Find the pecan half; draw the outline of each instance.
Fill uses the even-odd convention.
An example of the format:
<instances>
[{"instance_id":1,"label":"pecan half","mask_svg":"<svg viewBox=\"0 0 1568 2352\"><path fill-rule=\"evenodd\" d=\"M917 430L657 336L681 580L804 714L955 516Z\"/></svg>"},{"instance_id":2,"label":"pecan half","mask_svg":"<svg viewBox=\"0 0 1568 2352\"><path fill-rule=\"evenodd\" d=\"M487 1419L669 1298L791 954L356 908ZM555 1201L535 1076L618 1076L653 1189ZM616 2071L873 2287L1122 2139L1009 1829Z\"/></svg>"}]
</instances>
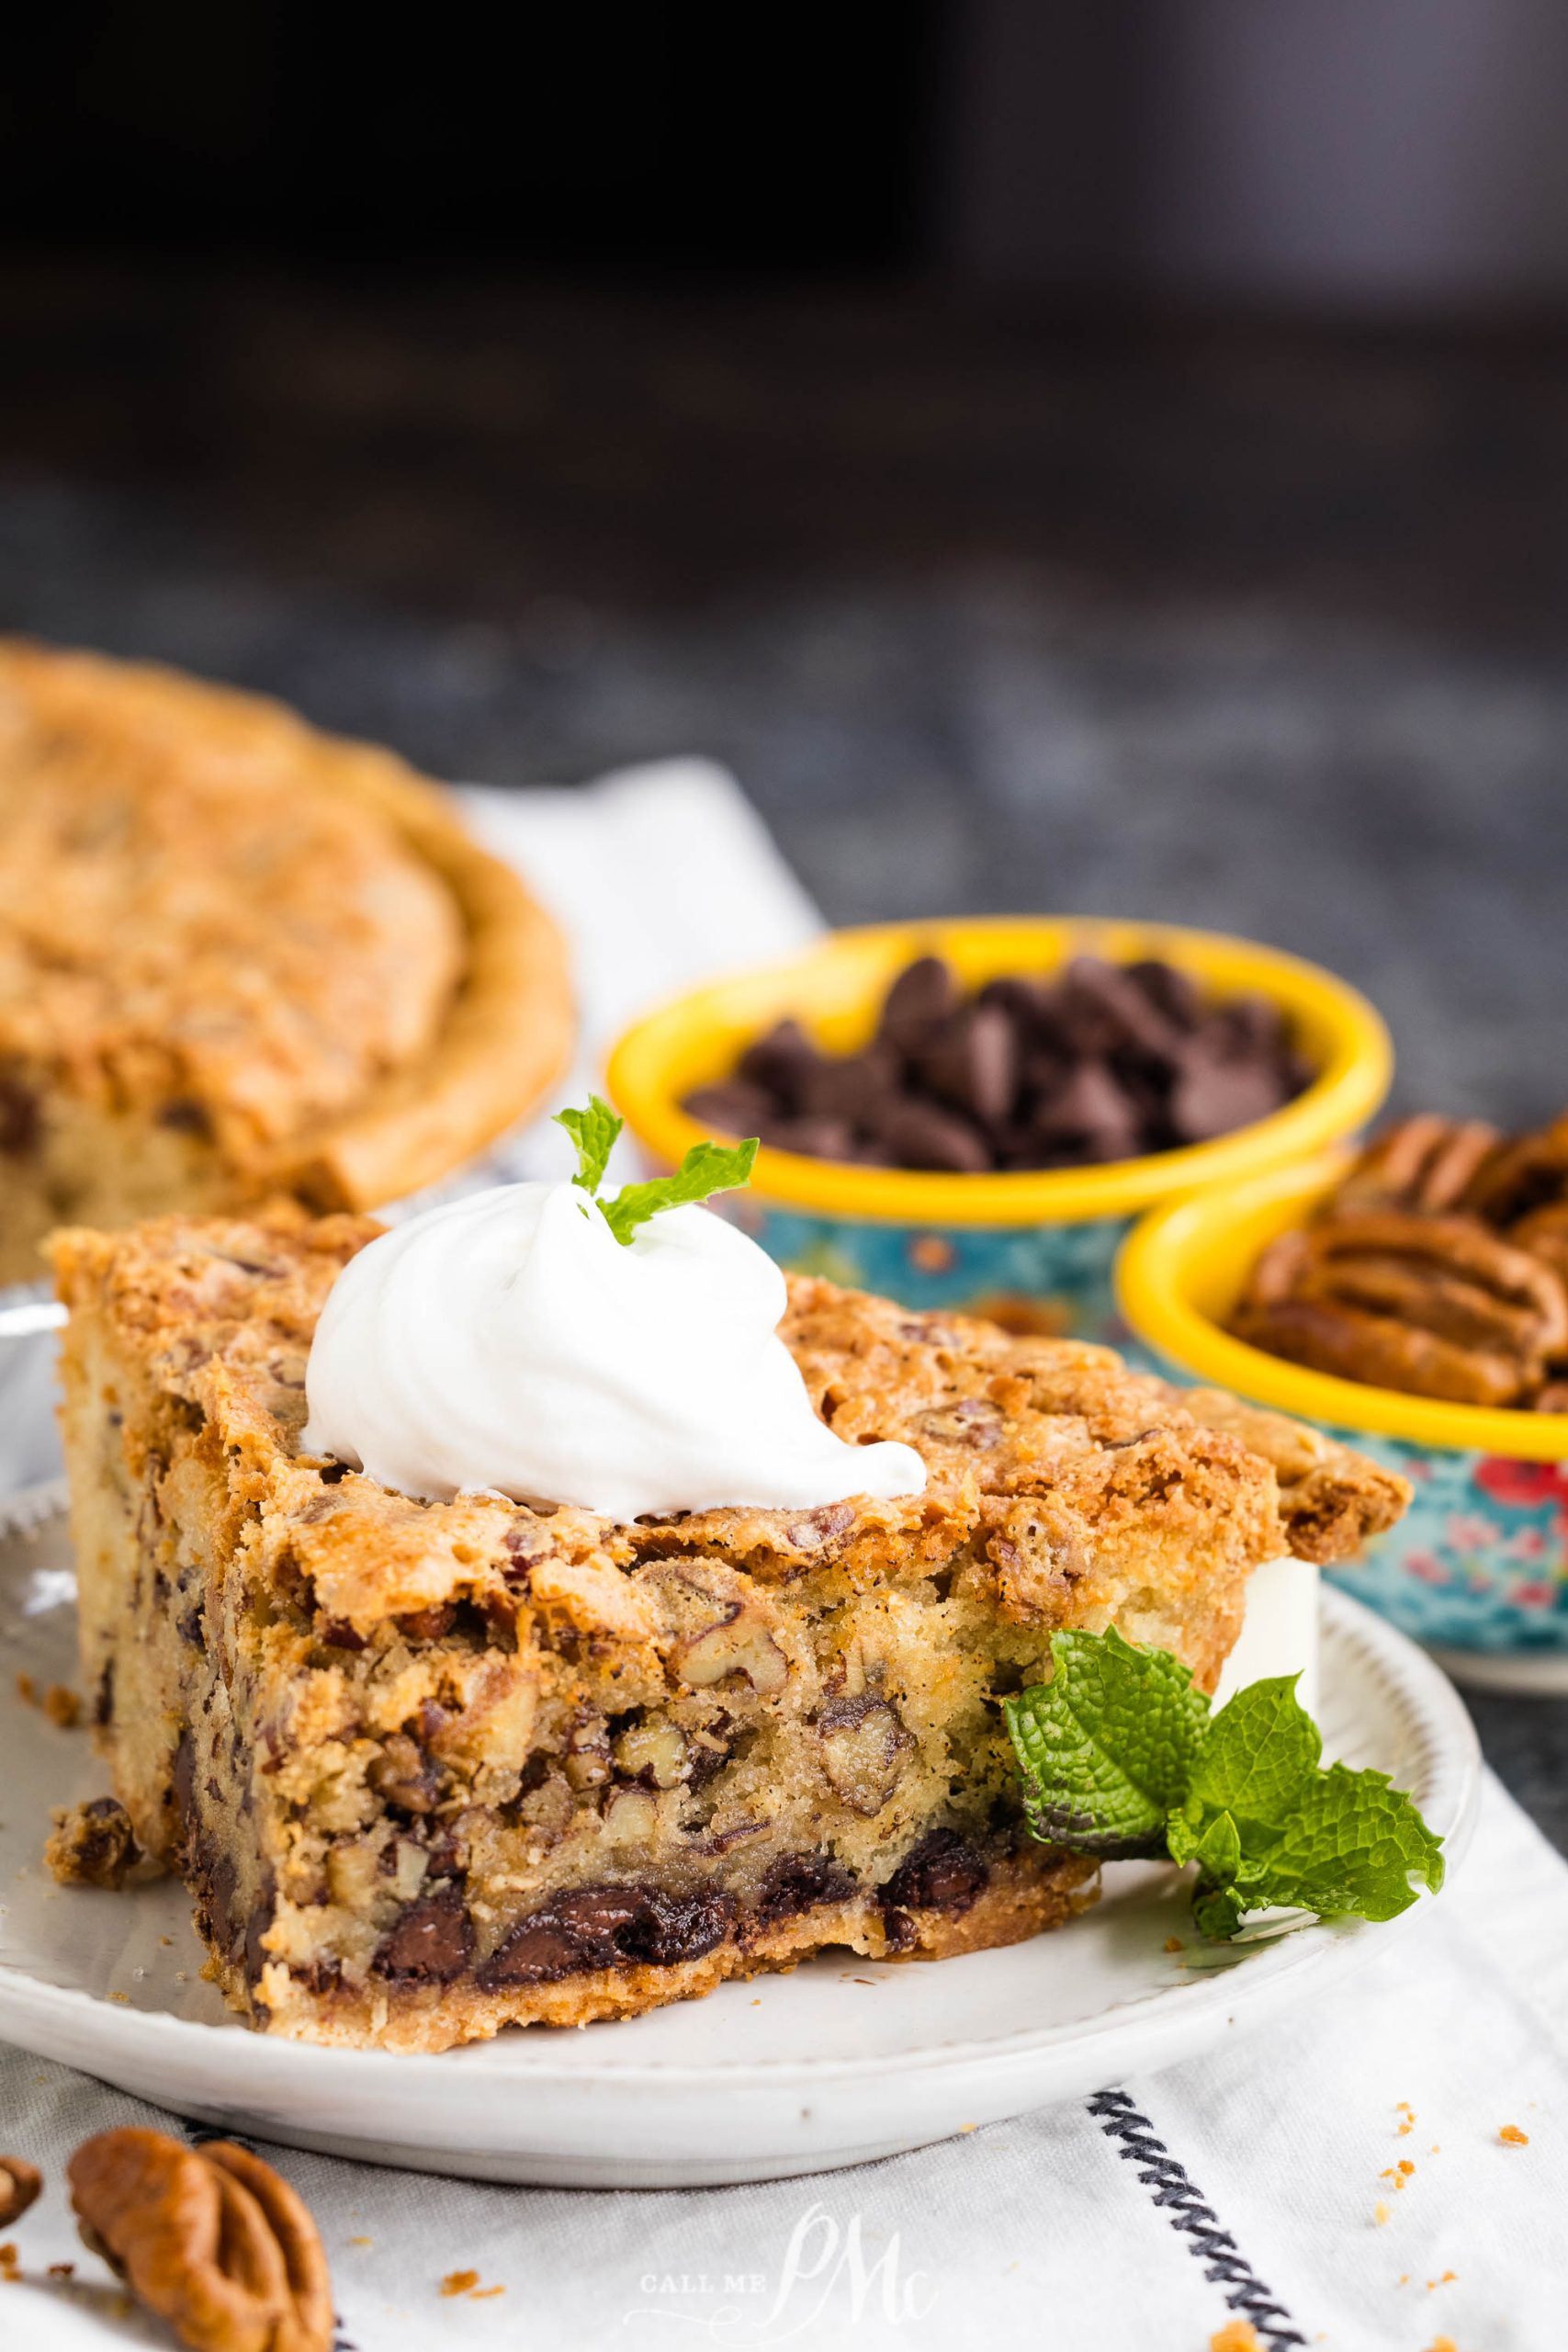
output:
<instances>
[{"instance_id":1,"label":"pecan half","mask_svg":"<svg viewBox=\"0 0 1568 2352\"><path fill-rule=\"evenodd\" d=\"M164 2133L132 2127L100 2133L74 2152L66 2170L85 2243L101 2254L145 2306L168 2322L191 2352L330 2352L334 2329L330 2278L319 2234L307 2208L285 2181L260 2159L233 2143L213 2142L193 2150Z\"/></svg>"},{"instance_id":2,"label":"pecan half","mask_svg":"<svg viewBox=\"0 0 1568 2352\"><path fill-rule=\"evenodd\" d=\"M787 1661L761 1611L752 1606L731 1602L724 1618L680 1642L674 1653L673 1665L680 1680L690 1688L706 1689L739 1673L761 1695L774 1696L785 1687L788 1675Z\"/></svg>"},{"instance_id":3,"label":"pecan half","mask_svg":"<svg viewBox=\"0 0 1568 2352\"><path fill-rule=\"evenodd\" d=\"M824 1774L844 1804L867 1817L874 1817L892 1800L903 1770L905 1753L915 1745L892 1704L870 1691L858 1697L836 1699L821 1711L818 1725Z\"/></svg>"},{"instance_id":4,"label":"pecan half","mask_svg":"<svg viewBox=\"0 0 1568 2352\"><path fill-rule=\"evenodd\" d=\"M1341 1186L1328 1212L1329 1216L1371 1209L1396 1208L1427 1214L1442 1214L1460 1207L1483 1170L1503 1141L1497 1129L1482 1121L1452 1121L1435 1114L1416 1114L1389 1128L1369 1144Z\"/></svg>"},{"instance_id":5,"label":"pecan half","mask_svg":"<svg viewBox=\"0 0 1568 2352\"><path fill-rule=\"evenodd\" d=\"M1287 1297L1237 1310L1230 1328L1247 1343L1293 1363L1350 1381L1456 1402L1498 1407L1511 1405L1520 1392L1519 1368L1511 1359L1458 1348L1427 1333L1330 1299Z\"/></svg>"},{"instance_id":6,"label":"pecan half","mask_svg":"<svg viewBox=\"0 0 1568 2352\"><path fill-rule=\"evenodd\" d=\"M1277 1354L1347 1378L1460 1402L1509 1406L1539 1386L1548 1363L1568 1347L1568 1293L1555 1269L1465 1216L1363 1210L1336 1213L1313 1228L1285 1236L1262 1255L1234 1325L1239 1336Z\"/></svg>"},{"instance_id":7,"label":"pecan half","mask_svg":"<svg viewBox=\"0 0 1568 2352\"><path fill-rule=\"evenodd\" d=\"M1463 1208L1495 1225L1507 1226L1541 1203L1562 1196L1568 1188L1568 1113L1544 1129L1513 1138L1480 1169L1461 1202Z\"/></svg>"},{"instance_id":8,"label":"pecan half","mask_svg":"<svg viewBox=\"0 0 1568 2352\"><path fill-rule=\"evenodd\" d=\"M40 2193L42 2182L39 2168L27 2160L15 2156L0 2156L0 2228L8 2228L28 2210Z\"/></svg>"},{"instance_id":9,"label":"pecan half","mask_svg":"<svg viewBox=\"0 0 1568 2352\"><path fill-rule=\"evenodd\" d=\"M1568 1284L1568 1198L1546 1204L1524 1216L1509 1230L1508 1240L1542 1261Z\"/></svg>"}]
</instances>

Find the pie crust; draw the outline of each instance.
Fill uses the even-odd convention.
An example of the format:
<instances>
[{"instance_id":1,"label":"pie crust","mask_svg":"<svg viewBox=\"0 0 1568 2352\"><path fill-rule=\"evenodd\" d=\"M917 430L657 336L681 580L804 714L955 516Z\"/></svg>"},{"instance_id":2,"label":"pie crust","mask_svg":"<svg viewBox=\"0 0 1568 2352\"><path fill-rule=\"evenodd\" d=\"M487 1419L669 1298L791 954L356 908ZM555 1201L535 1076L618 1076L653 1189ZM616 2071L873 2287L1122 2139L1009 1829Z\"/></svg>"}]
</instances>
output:
<instances>
[{"instance_id":1,"label":"pie crust","mask_svg":"<svg viewBox=\"0 0 1568 2352\"><path fill-rule=\"evenodd\" d=\"M230 1210L287 1190L320 1210L370 1207L434 1183L536 1106L567 1066L574 1026L565 947L556 926L512 870L471 842L445 797L389 752L321 734L278 705L176 673L13 641L0 642L0 1280L39 1272L38 1243L52 1223L118 1225L154 1209Z\"/></svg>"}]
</instances>

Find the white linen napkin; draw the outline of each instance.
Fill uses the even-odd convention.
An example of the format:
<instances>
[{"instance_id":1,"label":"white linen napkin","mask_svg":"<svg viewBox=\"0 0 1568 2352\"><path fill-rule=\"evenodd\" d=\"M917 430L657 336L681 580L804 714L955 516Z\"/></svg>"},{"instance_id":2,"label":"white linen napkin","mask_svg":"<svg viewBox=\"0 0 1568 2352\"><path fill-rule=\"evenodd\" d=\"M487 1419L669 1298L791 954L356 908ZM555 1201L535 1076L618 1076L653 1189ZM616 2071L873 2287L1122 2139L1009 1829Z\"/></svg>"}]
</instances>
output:
<instances>
[{"instance_id":1,"label":"white linen napkin","mask_svg":"<svg viewBox=\"0 0 1568 2352\"><path fill-rule=\"evenodd\" d=\"M1325 1999L1198 2061L901 2158L813 2178L719 2190L613 2193L479 2187L265 2147L316 2212L333 2267L344 2345L358 2352L578 2352L578 2346L679 2352L686 2346L941 2352L1023 2344L1039 2352L1200 2352L1248 2312L1264 2346L1325 2345L1333 2352L1557 2352L1568 2339L1568 2267L1562 2219L1568 2192L1568 1870L1491 1777L1468 1862L1440 1900ZM731 781L699 763L673 763L573 794L468 794L473 820L558 906L578 947L591 1079L606 1038L640 1002L707 969L787 949L812 932L817 918ZM75 2242L61 2177L68 2152L92 2132L128 2120L180 2123L68 2069L0 2049L0 2148L39 2163L50 2185L13 2235L26 2275L0 2299L18 2345L57 2352L171 2339L113 2304L101 2266ZM443 2279L472 2269L480 2293L442 2295ZM69 2282L46 2277L56 2262L76 2264ZM0 1437L0 1484L17 1463Z\"/></svg>"}]
</instances>

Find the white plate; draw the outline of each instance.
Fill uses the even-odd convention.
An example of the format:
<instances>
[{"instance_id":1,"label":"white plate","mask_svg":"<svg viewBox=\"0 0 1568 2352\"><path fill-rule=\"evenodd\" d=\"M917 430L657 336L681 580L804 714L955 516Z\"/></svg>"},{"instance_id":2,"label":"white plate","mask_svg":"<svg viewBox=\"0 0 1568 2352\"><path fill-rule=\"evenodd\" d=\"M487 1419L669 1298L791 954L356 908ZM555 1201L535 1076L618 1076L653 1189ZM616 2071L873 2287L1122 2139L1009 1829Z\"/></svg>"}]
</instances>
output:
<instances>
[{"instance_id":1,"label":"white plate","mask_svg":"<svg viewBox=\"0 0 1568 2352\"><path fill-rule=\"evenodd\" d=\"M84 1732L58 1730L16 1693L17 1669L43 1684L74 1680L72 1556L53 1488L17 1507L0 1542L0 2036L186 2115L304 2147L484 2179L609 2187L706 2184L783 2177L889 2154L1171 2064L1321 1992L1395 1931L1354 1922L1303 1927L1242 1951L1197 1944L1176 1872L1155 1865L1114 1865L1104 1900L1080 1922L1018 1947L924 1965L876 1965L839 1954L632 2020L573 2030L534 2029L438 2057L322 2049L249 2033L206 1984L183 1890L168 1883L122 1895L53 1886L39 1858L51 1806L101 1792L107 1783ZM1328 1750L1354 1766L1377 1765L1412 1792L1456 1866L1471 1834L1478 1798L1478 1747L1464 1708L1442 1674L1403 1635L1341 1594L1323 1595L1323 1725Z\"/></svg>"}]
</instances>

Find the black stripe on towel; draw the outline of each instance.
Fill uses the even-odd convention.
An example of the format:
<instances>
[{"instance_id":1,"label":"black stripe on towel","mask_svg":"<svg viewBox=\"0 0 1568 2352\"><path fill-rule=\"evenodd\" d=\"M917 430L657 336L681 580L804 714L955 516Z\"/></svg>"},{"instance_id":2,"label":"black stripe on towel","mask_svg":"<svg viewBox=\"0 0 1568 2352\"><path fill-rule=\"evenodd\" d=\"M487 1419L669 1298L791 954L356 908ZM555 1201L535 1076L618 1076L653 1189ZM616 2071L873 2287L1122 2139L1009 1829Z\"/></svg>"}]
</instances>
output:
<instances>
[{"instance_id":1,"label":"black stripe on towel","mask_svg":"<svg viewBox=\"0 0 1568 2352\"><path fill-rule=\"evenodd\" d=\"M1204 2265L1205 2278L1226 2288L1226 2306L1246 2315L1271 2352L1308 2342L1236 2246L1179 2162L1172 2156L1124 2089L1105 2089L1094 2095L1086 2104L1104 2132L1118 2143L1118 2154L1137 2165L1139 2179L1151 2194L1154 2203L1167 2211L1173 2229L1187 2237L1190 2253Z\"/></svg>"}]
</instances>

